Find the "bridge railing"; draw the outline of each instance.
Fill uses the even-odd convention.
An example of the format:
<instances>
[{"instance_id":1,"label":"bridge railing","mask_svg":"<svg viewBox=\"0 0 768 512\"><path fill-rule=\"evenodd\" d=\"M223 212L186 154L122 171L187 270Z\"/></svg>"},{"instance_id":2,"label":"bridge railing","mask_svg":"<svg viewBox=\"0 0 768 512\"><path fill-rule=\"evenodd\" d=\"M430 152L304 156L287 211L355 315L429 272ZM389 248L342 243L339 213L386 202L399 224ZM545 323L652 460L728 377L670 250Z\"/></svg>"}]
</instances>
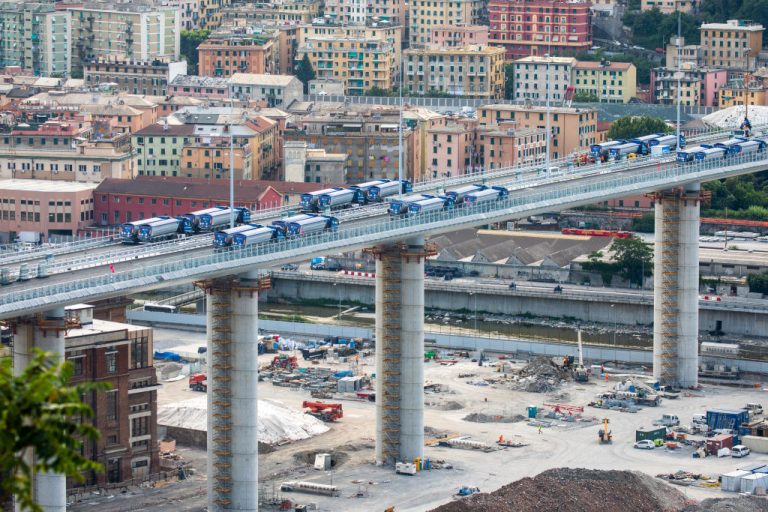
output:
<instances>
[{"instance_id":1,"label":"bridge railing","mask_svg":"<svg viewBox=\"0 0 768 512\"><path fill-rule=\"evenodd\" d=\"M629 194L639 190L661 190L692 179L705 181L724 174L724 169L739 168L748 173L750 168L768 164L768 153L758 153L722 160L712 160L682 165L670 164L627 175L619 173L608 175L599 181L567 183L560 187L541 192L525 190L512 194L505 199L472 207L432 212L400 219L385 220L342 228L337 231L284 240L280 242L254 245L237 250L219 252L199 257L185 257L177 261L151 265L138 269L96 276L4 294L0 301L0 314L29 306L33 307L68 299L67 294L75 295L73 301L83 294L72 293L103 286L105 295L119 289L130 288L155 287L167 279L178 279L215 274L220 275L229 269L231 275L240 272L233 263L253 259L268 259L270 263L306 255L306 249L311 248L313 252L331 250L353 245L374 245L381 241L405 239L448 227L454 228L489 223L535 211L545 211L567 205L586 204L603 198ZM129 282L131 286L119 286Z\"/></svg>"}]
</instances>

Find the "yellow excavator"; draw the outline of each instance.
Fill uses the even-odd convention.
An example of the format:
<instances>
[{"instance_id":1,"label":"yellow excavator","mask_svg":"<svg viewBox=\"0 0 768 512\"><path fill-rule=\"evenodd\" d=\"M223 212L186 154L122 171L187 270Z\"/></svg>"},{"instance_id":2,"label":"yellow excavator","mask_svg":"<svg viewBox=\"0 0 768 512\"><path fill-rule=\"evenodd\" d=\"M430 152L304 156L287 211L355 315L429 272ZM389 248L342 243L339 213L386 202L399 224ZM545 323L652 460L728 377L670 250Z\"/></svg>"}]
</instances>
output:
<instances>
[{"instance_id":1,"label":"yellow excavator","mask_svg":"<svg viewBox=\"0 0 768 512\"><path fill-rule=\"evenodd\" d=\"M603 424L602 428L598 431L599 444L608 444L612 443L612 434L608 427L610 421L606 418L603 418Z\"/></svg>"}]
</instances>

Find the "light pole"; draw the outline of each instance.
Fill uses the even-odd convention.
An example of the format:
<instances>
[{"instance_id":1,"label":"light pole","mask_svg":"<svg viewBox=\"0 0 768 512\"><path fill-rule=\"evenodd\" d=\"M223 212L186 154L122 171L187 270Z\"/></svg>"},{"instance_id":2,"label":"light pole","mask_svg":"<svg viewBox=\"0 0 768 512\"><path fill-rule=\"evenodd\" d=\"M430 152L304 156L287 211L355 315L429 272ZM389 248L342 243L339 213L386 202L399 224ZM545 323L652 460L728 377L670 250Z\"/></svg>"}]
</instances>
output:
<instances>
[{"instance_id":1,"label":"light pole","mask_svg":"<svg viewBox=\"0 0 768 512\"><path fill-rule=\"evenodd\" d=\"M476 292L469 292L469 296L471 299L474 295L474 314L473 318L474 328L475 333L477 333L477 296Z\"/></svg>"},{"instance_id":2,"label":"light pole","mask_svg":"<svg viewBox=\"0 0 768 512\"><path fill-rule=\"evenodd\" d=\"M545 164L546 168L546 176L549 176L550 162L550 133L551 129L550 120L550 64L551 58L549 53L545 53L546 63L546 115L546 132L545 136L546 146Z\"/></svg>"},{"instance_id":3,"label":"light pole","mask_svg":"<svg viewBox=\"0 0 768 512\"><path fill-rule=\"evenodd\" d=\"M678 10L678 33L676 42L677 50L677 96L676 119L676 147L681 148L681 103L682 99L681 84L682 73L681 66L681 12Z\"/></svg>"},{"instance_id":4,"label":"light pole","mask_svg":"<svg viewBox=\"0 0 768 512\"><path fill-rule=\"evenodd\" d=\"M752 48L747 48L745 51L745 56L746 62L745 71L743 79L744 93L744 97L745 115L744 122L745 130L748 122L748 105L749 97L748 91L749 77L749 54Z\"/></svg>"},{"instance_id":5,"label":"light pole","mask_svg":"<svg viewBox=\"0 0 768 512\"><path fill-rule=\"evenodd\" d=\"M230 222L229 226L230 228L234 227L235 220L234 191L234 136L231 123L230 124L225 125L225 131L229 131L230 145L230 156L229 160L230 182L230 188L229 192L230 196Z\"/></svg>"},{"instance_id":6,"label":"light pole","mask_svg":"<svg viewBox=\"0 0 768 512\"><path fill-rule=\"evenodd\" d=\"M614 321L613 342L614 354L614 365L617 365L617 353L616 340L617 324L617 320L615 308L615 304L611 304L610 307L612 312L612 316Z\"/></svg>"},{"instance_id":7,"label":"light pole","mask_svg":"<svg viewBox=\"0 0 768 512\"><path fill-rule=\"evenodd\" d=\"M334 288L338 289L337 290L338 310L337 317L337 321L340 321L341 313L341 304L340 287L337 287L338 283L333 283Z\"/></svg>"}]
</instances>

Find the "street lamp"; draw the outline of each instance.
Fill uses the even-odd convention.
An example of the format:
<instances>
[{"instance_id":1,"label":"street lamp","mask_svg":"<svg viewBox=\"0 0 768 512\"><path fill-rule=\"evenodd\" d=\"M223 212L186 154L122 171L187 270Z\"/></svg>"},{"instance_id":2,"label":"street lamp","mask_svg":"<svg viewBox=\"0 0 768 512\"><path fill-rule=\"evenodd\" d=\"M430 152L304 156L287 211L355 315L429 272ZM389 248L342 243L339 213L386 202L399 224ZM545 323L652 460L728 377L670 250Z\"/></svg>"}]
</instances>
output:
<instances>
[{"instance_id":1,"label":"street lamp","mask_svg":"<svg viewBox=\"0 0 768 512\"><path fill-rule=\"evenodd\" d=\"M477 294L474 292L469 292L470 297L474 296L474 317L473 315L474 321L474 330L476 334L477 332Z\"/></svg>"},{"instance_id":2,"label":"street lamp","mask_svg":"<svg viewBox=\"0 0 768 512\"><path fill-rule=\"evenodd\" d=\"M551 58L549 53L545 53L546 63L546 134L546 152L545 159L546 171L545 175L549 177L550 161L550 137L551 133L550 116L550 64Z\"/></svg>"},{"instance_id":3,"label":"street lamp","mask_svg":"<svg viewBox=\"0 0 768 512\"><path fill-rule=\"evenodd\" d=\"M340 320L341 314L341 304L340 287L337 287L338 283L334 282L333 287L337 289L338 309L337 317L337 321Z\"/></svg>"},{"instance_id":4,"label":"street lamp","mask_svg":"<svg viewBox=\"0 0 768 512\"><path fill-rule=\"evenodd\" d=\"M229 160L230 184L230 222L229 226L230 228L234 227L235 220L234 191L234 136L231 123L225 124L225 132L229 132L230 144L230 156Z\"/></svg>"},{"instance_id":5,"label":"street lamp","mask_svg":"<svg viewBox=\"0 0 768 512\"><path fill-rule=\"evenodd\" d=\"M617 318L615 309L615 304L611 304L610 307L612 312L612 316L614 321L613 340L614 356L614 365L617 365L617 349L616 342L617 322Z\"/></svg>"}]
</instances>

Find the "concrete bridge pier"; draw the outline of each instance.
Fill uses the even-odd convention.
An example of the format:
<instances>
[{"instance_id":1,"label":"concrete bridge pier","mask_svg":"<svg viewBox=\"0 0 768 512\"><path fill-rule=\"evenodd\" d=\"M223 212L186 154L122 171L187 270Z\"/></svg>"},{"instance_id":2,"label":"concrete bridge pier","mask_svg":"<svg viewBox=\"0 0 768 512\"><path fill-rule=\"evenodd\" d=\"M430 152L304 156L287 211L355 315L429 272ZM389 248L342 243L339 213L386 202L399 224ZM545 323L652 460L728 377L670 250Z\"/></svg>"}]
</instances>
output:
<instances>
[{"instance_id":1,"label":"concrete bridge pier","mask_svg":"<svg viewBox=\"0 0 768 512\"><path fill-rule=\"evenodd\" d=\"M376 324L376 459L378 463L391 465L399 461L410 461L423 455L424 436L423 429L423 406L424 402L423 381L424 331L424 260L430 251L425 246L423 238L419 237L402 244L374 248L369 251L376 255L376 300L375 304Z\"/></svg>"},{"instance_id":2,"label":"concrete bridge pier","mask_svg":"<svg viewBox=\"0 0 768 512\"><path fill-rule=\"evenodd\" d=\"M208 506L211 511L237 510L238 511L258 511L258 447L257 430L258 336L258 293L263 284L256 272L241 276L237 279L221 278L200 283L207 295L207 308L208 366L207 370L208 400Z\"/></svg>"},{"instance_id":3,"label":"concrete bridge pier","mask_svg":"<svg viewBox=\"0 0 768 512\"><path fill-rule=\"evenodd\" d=\"M664 384L686 387L698 386L698 344L699 230L700 187L698 183L687 185L681 189L656 193L655 215L654 282L654 377Z\"/></svg>"},{"instance_id":4,"label":"concrete bridge pier","mask_svg":"<svg viewBox=\"0 0 768 512\"><path fill-rule=\"evenodd\" d=\"M53 354L58 360L63 360L65 356L65 337L67 324L64 307L42 313L29 323L19 323L14 337L13 362L15 375L20 374L29 363L33 348L37 348ZM35 499L45 512L66 512L66 475L56 473L36 473L33 490Z\"/></svg>"}]
</instances>

